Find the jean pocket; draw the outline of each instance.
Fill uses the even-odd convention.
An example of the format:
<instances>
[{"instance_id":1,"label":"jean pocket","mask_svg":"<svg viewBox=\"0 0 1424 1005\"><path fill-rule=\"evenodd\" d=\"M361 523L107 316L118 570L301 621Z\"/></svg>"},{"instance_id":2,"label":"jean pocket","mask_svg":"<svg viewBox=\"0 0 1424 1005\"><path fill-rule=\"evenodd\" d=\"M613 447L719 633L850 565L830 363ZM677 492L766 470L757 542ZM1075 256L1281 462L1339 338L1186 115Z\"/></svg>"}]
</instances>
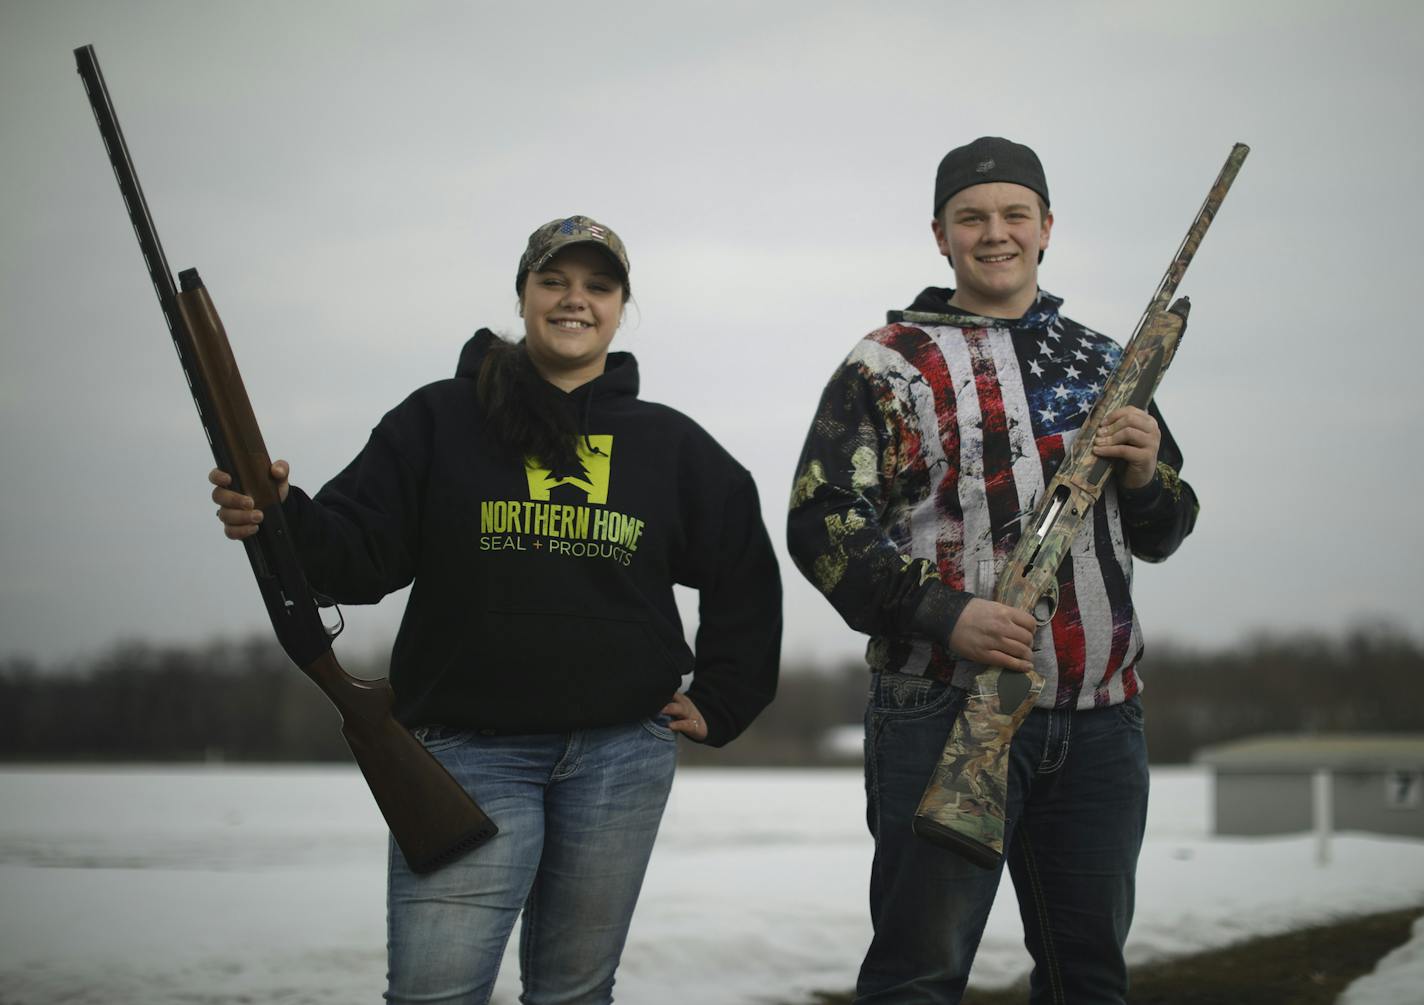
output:
<instances>
[{"instance_id":1,"label":"jean pocket","mask_svg":"<svg viewBox=\"0 0 1424 1005\"><path fill-rule=\"evenodd\" d=\"M1124 724L1129 728L1140 732L1144 730L1145 724L1145 718L1140 697L1135 696L1116 706L1117 713Z\"/></svg>"},{"instance_id":2,"label":"jean pocket","mask_svg":"<svg viewBox=\"0 0 1424 1005\"><path fill-rule=\"evenodd\" d=\"M916 675L883 672L874 675L870 699L870 712L877 718L917 717L934 714L953 702L961 689L955 688L948 682Z\"/></svg>"},{"instance_id":3,"label":"jean pocket","mask_svg":"<svg viewBox=\"0 0 1424 1005\"><path fill-rule=\"evenodd\" d=\"M658 739L669 741L675 741L677 734L669 728L670 718L662 714L658 714L641 720L645 730Z\"/></svg>"},{"instance_id":4,"label":"jean pocket","mask_svg":"<svg viewBox=\"0 0 1424 1005\"><path fill-rule=\"evenodd\" d=\"M429 752L434 753L452 748L464 742L474 733L472 729L440 725L423 725L412 730L412 734L425 748Z\"/></svg>"}]
</instances>

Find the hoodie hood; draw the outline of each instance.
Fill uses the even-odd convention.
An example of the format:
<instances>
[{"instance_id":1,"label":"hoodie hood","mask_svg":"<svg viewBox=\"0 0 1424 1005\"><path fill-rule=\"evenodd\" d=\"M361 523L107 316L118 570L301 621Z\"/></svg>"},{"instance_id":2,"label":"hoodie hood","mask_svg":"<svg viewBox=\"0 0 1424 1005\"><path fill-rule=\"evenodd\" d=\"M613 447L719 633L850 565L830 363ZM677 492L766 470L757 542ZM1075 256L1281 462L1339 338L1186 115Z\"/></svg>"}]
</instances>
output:
<instances>
[{"instance_id":1,"label":"hoodie hood","mask_svg":"<svg viewBox=\"0 0 1424 1005\"><path fill-rule=\"evenodd\" d=\"M955 289L926 287L904 311L887 311L887 323L930 324L948 324L963 327L991 327L1019 331L1041 331L1050 328L1058 320L1062 299L1040 289L1034 303L1021 318L1009 319L983 316L964 311L950 304Z\"/></svg>"},{"instance_id":2,"label":"hoodie hood","mask_svg":"<svg viewBox=\"0 0 1424 1005\"><path fill-rule=\"evenodd\" d=\"M572 401L580 401L587 396L597 396L602 399L613 398L637 398L640 383L636 359L628 352L610 352L607 357L604 373L571 392L564 392ZM484 359L491 347L500 337L487 328L481 328L463 346L459 355L455 374L456 378L476 379Z\"/></svg>"}]
</instances>

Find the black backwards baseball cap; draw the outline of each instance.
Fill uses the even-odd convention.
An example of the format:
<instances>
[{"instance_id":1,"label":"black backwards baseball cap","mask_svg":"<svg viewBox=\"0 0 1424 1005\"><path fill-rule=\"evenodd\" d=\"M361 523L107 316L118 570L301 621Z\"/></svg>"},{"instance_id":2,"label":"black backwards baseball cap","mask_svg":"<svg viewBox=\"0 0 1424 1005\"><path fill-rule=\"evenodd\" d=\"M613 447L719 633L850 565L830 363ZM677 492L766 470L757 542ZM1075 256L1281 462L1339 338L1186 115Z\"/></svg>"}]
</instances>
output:
<instances>
[{"instance_id":1,"label":"black backwards baseball cap","mask_svg":"<svg viewBox=\"0 0 1424 1005\"><path fill-rule=\"evenodd\" d=\"M1036 192L1047 205L1051 205L1044 171L1037 155L1028 147L1000 137L980 137L969 144L953 149L941 160L936 175L933 216L937 217L946 202L959 191L978 184L993 182L1006 182L1022 185Z\"/></svg>"},{"instance_id":2,"label":"black backwards baseball cap","mask_svg":"<svg viewBox=\"0 0 1424 1005\"><path fill-rule=\"evenodd\" d=\"M519 262L516 278L516 291L521 293L525 276L532 271L539 271L559 252L568 246L585 243L600 246L618 267L626 296L631 294L629 279L630 268L626 247L616 233L586 216L575 215L554 220L539 227L531 234L526 249Z\"/></svg>"}]
</instances>

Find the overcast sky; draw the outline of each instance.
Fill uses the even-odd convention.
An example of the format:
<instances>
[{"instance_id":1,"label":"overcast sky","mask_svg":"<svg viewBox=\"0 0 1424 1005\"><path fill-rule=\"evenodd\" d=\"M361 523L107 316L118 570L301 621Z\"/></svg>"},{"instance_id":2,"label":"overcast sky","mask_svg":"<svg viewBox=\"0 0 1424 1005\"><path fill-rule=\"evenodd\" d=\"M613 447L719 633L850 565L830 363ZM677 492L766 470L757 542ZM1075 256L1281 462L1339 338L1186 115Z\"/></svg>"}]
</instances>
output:
<instances>
[{"instance_id":1,"label":"overcast sky","mask_svg":"<svg viewBox=\"0 0 1424 1005\"><path fill-rule=\"evenodd\" d=\"M1166 565L1138 567L1136 589L1147 638L1218 646L1260 630L1333 629L1382 617L1421 635L1424 403L1414 292L1421 281L1424 7L1412 2L960 3L238 3L0 1L0 654L63 661L123 638L194 641L261 628L266 622L241 549L223 540L206 497L207 451L70 54L94 43L172 268L199 267L225 322L272 453L292 460L295 482L314 489L356 453L380 415L420 384L450 375L462 342L478 326L518 332L512 278L529 230L552 217L584 212L615 228L629 245L636 307L615 345L638 355L645 396L690 413L755 473L787 588L787 658L840 659L864 647L785 558L783 514L795 460L821 386L856 341L925 286L953 282L929 234L933 170L946 149L987 133L1029 142L1045 164L1057 223L1040 278L1073 318L1123 340L1132 329L1234 140L1254 149L1180 291L1193 299L1192 325L1158 395L1203 506L1196 533ZM402 595L371 609L347 609L347 651L384 644L399 619Z\"/></svg>"}]
</instances>

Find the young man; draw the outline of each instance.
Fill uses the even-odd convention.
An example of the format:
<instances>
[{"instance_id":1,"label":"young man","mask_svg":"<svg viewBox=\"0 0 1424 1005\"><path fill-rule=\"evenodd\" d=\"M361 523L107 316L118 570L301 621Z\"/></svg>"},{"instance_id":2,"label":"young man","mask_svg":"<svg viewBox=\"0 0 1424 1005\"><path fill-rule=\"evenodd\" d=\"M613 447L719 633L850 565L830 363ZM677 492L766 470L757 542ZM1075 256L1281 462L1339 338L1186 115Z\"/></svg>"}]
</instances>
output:
<instances>
[{"instance_id":1,"label":"young man","mask_svg":"<svg viewBox=\"0 0 1424 1005\"><path fill-rule=\"evenodd\" d=\"M874 937L859 974L856 1003L956 1003L961 996L1001 876L912 834L911 820L978 663L1043 674L1047 686L1012 744L1005 850L1034 964L1031 1001L1081 1004L1125 1001L1127 977L1122 951L1133 911L1135 867L1144 827L1149 786L1136 663L1144 649L1130 594L1133 555L1156 562L1171 554L1193 527L1196 495L1178 476L1182 457L1155 410L1121 409L1107 417L1094 449L1122 462L1059 572L1060 603L1052 622L1039 631L1032 616L990 600L995 576L1121 355L1120 346L1058 313L1062 300L1038 288L1038 268L1054 225L1044 172L1032 149L987 136L947 153L937 171L932 230L955 274L955 289L930 288L859 343L832 378L821 399L798 469L787 526L791 556L853 628L867 633L872 685L866 720L867 819L876 845L870 893Z\"/></svg>"}]
</instances>

